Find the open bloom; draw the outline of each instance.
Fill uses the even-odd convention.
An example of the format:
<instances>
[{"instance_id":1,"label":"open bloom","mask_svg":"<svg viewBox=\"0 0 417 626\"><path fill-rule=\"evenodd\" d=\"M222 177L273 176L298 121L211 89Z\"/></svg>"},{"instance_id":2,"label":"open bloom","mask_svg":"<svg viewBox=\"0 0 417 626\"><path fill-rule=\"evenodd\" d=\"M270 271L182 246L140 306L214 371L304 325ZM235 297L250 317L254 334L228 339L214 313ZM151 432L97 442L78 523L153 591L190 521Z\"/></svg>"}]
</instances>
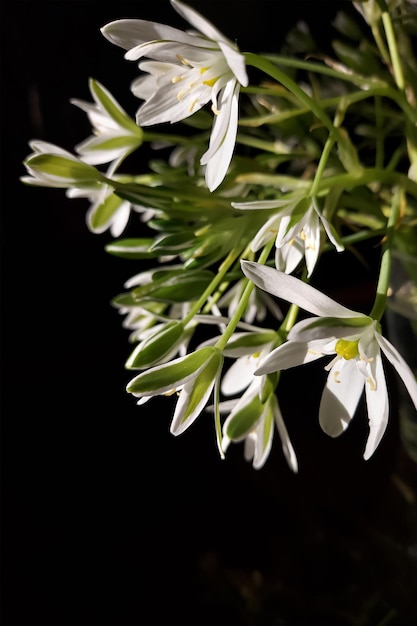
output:
<instances>
[{"instance_id":1,"label":"open bloom","mask_svg":"<svg viewBox=\"0 0 417 626\"><path fill-rule=\"evenodd\" d=\"M387 388L381 355L381 350L396 370L403 381L417 410L417 383L413 372L394 346L381 334L378 322L370 317L342 306L312 287L294 277L269 267L248 261L242 261L243 272L259 287L289 302L293 303L316 316L299 322L292 328L287 337L288 341L272 351L263 361L255 373L261 375L311 362L324 356L334 356L326 368L329 372L319 407L319 422L324 431L331 436L337 436L345 430L354 414L364 389L366 398L370 430L364 455L365 460L371 457L380 442L388 423L389 405Z\"/></svg>"},{"instance_id":2,"label":"open bloom","mask_svg":"<svg viewBox=\"0 0 417 626\"><path fill-rule=\"evenodd\" d=\"M294 271L302 259L305 258L308 276L312 273L319 256L323 230L338 252L345 248L337 239L333 228L318 209L315 198L298 198L294 200L277 200L255 201L243 203L231 203L234 208L246 210L279 209L279 212L268 218L252 241L252 248L254 252L261 248L275 236L275 264L277 269L290 273Z\"/></svg>"},{"instance_id":3,"label":"open bloom","mask_svg":"<svg viewBox=\"0 0 417 626\"><path fill-rule=\"evenodd\" d=\"M244 59L234 43L230 41L209 22L193 9L176 0L171 0L172 7L199 32L185 32L169 26L149 21L129 19L116 20L102 27L102 34L113 43L127 50L125 58L129 60L149 59L138 64L140 69L147 73L133 82L131 91L146 102L138 109L136 121L141 126L170 122L174 123L188 117L211 101L215 116L208 150L201 156L201 164L206 166L205 174L207 186L211 191L218 187L226 174L233 154L238 124L238 101L240 85L247 86L248 82Z\"/></svg>"}]
</instances>

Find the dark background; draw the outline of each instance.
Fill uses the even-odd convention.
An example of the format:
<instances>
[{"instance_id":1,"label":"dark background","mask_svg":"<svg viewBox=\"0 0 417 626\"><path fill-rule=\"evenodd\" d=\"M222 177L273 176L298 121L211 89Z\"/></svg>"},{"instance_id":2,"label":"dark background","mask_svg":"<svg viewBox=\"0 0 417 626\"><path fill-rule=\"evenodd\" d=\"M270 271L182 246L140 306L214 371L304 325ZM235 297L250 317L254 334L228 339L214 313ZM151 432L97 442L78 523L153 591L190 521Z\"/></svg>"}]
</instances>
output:
<instances>
[{"instance_id":1,"label":"dark background","mask_svg":"<svg viewBox=\"0 0 417 626\"><path fill-rule=\"evenodd\" d=\"M70 150L90 133L84 114L68 102L73 97L90 100L88 77L97 78L133 116L139 102L129 93L129 83L137 74L136 65L123 60L123 52L105 40L98 30L107 22L124 17L152 19L185 29L186 25L165 0L127 2L1 0L1 250L2 254L1 439L2 450L1 607L3 626L110 625L297 625L416 624L416 469L401 447L398 431L395 384L392 388L392 417L385 437L371 461L361 459L368 426L362 409L342 438L332 441L319 430L316 412L323 382L323 369L308 366L283 377L279 388L282 410L300 462L297 477L287 469L277 438L266 466L256 473L242 458L242 446L231 447L226 462L217 457L211 416L204 414L178 439L168 433L173 401L159 398L140 408L124 389L131 376L123 367L130 350L127 333L109 300L123 289L124 281L142 268L130 262L109 257L103 250L111 235L92 235L85 226L86 202L66 199L63 190L33 189L20 183L30 138L44 139ZM287 29L299 19L308 20L318 37L327 38L337 7L351 8L348 2L205 1L191 3L244 50L275 51ZM348 269L339 261L340 289L335 293L347 306L367 306L375 282L371 266L365 269L350 256ZM330 277L318 268L317 283L330 287Z\"/></svg>"}]
</instances>

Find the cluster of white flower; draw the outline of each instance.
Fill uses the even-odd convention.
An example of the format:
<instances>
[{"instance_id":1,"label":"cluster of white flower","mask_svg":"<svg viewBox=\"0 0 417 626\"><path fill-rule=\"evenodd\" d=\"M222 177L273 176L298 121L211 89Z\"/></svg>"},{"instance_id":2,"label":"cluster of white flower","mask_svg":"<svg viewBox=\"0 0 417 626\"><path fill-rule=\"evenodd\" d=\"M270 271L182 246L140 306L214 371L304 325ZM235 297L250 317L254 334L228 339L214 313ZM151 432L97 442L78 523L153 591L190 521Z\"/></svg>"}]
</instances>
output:
<instances>
[{"instance_id":1,"label":"cluster of white flower","mask_svg":"<svg viewBox=\"0 0 417 626\"><path fill-rule=\"evenodd\" d=\"M417 377L395 347L382 334L380 323L389 301L391 252L407 253L407 284L416 291L416 262L417 184L412 176L417 164L416 62L407 56L409 34L417 24L417 15L412 3L358 2L357 13L368 24L370 37L378 33L374 48L340 47L338 58L313 61L296 56L244 53L190 6L171 0L172 7L196 30L184 31L162 24L136 19L115 20L101 29L107 40L126 50L125 59L139 62L140 77L131 84L132 93L143 101L133 121L103 85L90 79L91 103L74 98L71 102L86 113L93 129L91 136L75 146L76 155L39 139L30 143L33 152L26 160L26 184L67 189L67 196L88 198L87 226L94 234L109 230L116 239L106 246L108 253L148 264L146 269L133 277L113 302L123 315L134 348L126 362L127 369L139 371L126 388L141 404L157 395L179 394L170 430L178 436L206 409L213 412L218 449L222 458L231 442L245 441L245 456L258 470L270 453L275 427L290 468L297 472L297 460L279 406L279 372L326 356L328 375L318 410L320 427L332 438L341 434L354 416L361 396L365 392L370 430L363 457L368 460L382 439L389 417L389 403L382 356L397 370L417 410ZM309 284L320 257L344 252L346 246L379 237L384 244L374 306L368 316L340 305ZM128 174L120 168L130 154L146 143L156 149L169 147L169 158L150 163L148 172ZM148 132L147 127L184 122L188 128L183 134ZM140 214L142 238L122 238L133 213ZM258 85L249 85L248 67L253 66L266 78ZM346 15L336 20L341 34L356 33ZM393 156L384 152L392 136L399 143ZM299 81L284 70L288 66L303 73ZM285 318L275 298L289 304ZM407 310L415 320L417 307L410 301ZM198 332L202 327L213 336L200 340ZM311 315L297 322L299 307ZM314 85L305 84L305 72L314 76ZM104 173L95 166L108 164Z\"/></svg>"}]
</instances>

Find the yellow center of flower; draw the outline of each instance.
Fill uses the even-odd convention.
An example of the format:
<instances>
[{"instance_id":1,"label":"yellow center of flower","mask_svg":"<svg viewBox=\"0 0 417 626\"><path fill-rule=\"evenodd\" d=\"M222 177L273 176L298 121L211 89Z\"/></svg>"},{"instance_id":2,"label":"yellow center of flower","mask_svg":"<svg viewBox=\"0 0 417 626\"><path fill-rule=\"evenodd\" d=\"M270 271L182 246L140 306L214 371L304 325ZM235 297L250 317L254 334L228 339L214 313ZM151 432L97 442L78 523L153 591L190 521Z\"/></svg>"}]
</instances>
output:
<instances>
[{"instance_id":1,"label":"yellow center of flower","mask_svg":"<svg viewBox=\"0 0 417 626\"><path fill-rule=\"evenodd\" d=\"M358 341L351 341L343 339L339 339L335 346L335 351L339 356L345 358L343 359L349 360L356 357L359 353L358 346Z\"/></svg>"}]
</instances>

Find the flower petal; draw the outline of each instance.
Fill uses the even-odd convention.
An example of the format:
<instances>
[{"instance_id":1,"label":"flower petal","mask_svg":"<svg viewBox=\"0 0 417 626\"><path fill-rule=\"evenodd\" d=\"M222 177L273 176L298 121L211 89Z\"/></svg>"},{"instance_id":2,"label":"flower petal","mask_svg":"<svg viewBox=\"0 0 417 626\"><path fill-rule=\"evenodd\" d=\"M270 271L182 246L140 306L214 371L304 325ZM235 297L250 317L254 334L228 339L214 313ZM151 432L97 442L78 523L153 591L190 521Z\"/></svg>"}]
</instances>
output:
<instances>
[{"instance_id":1,"label":"flower petal","mask_svg":"<svg viewBox=\"0 0 417 626\"><path fill-rule=\"evenodd\" d=\"M200 161L201 164L207 163L205 178L207 186L211 192L220 185L227 173L232 157L235 146L238 124L238 101L239 87L236 81L230 80L222 91L219 103L220 109L219 113L215 117L208 150L202 157Z\"/></svg>"},{"instance_id":2,"label":"flower petal","mask_svg":"<svg viewBox=\"0 0 417 626\"><path fill-rule=\"evenodd\" d=\"M105 38L114 44L127 50L130 50L143 43L162 40L171 41L193 45L197 45L199 41L201 46L204 42L203 38L195 37L179 29L152 21L136 19L121 19L110 22L101 28L101 32Z\"/></svg>"},{"instance_id":3,"label":"flower petal","mask_svg":"<svg viewBox=\"0 0 417 626\"><path fill-rule=\"evenodd\" d=\"M376 331L375 337L381 349L388 360L394 367L404 383L417 411L417 383L416 378L412 370L398 351L389 341Z\"/></svg>"},{"instance_id":4,"label":"flower petal","mask_svg":"<svg viewBox=\"0 0 417 626\"><path fill-rule=\"evenodd\" d=\"M260 364L255 373L256 376L287 369L314 361L323 356L323 353L318 349L312 350L309 344L304 342L288 341L271 352Z\"/></svg>"},{"instance_id":5,"label":"flower petal","mask_svg":"<svg viewBox=\"0 0 417 626\"><path fill-rule=\"evenodd\" d=\"M357 368L355 359L347 360L343 359L339 359L333 366L330 371L322 396L319 409L319 422L321 427L325 433L332 437L337 437L346 429L355 412L362 393L365 380Z\"/></svg>"},{"instance_id":6,"label":"flower petal","mask_svg":"<svg viewBox=\"0 0 417 626\"><path fill-rule=\"evenodd\" d=\"M387 426L389 409L389 402L385 376L380 355L378 355L375 360L376 367L375 368L376 388L371 387L367 382L365 389L370 431L367 442L364 454L364 459L367 460L372 456L380 442Z\"/></svg>"},{"instance_id":7,"label":"flower petal","mask_svg":"<svg viewBox=\"0 0 417 626\"><path fill-rule=\"evenodd\" d=\"M298 306L311 313L319 316L349 318L361 318L366 319L367 316L349 309L341 305L311 286L296 278L273 268L254 262L241 260L242 272L260 288L274 295Z\"/></svg>"},{"instance_id":8,"label":"flower petal","mask_svg":"<svg viewBox=\"0 0 417 626\"><path fill-rule=\"evenodd\" d=\"M179 435L189 427L201 413L207 403L221 368L223 361L223 357L221 353L215 350L208 359L204 366L198 372L197 376L194 377L185 384L180 394L176 407L170 429L170 432L175 435Z\"/></svg>"},{"instance_id":9,"label":"flower petal","mask_svg":"<svg viewBox=\"0 0 417 626\"><path fill-rule=\"evenodd\" d=\"M285 457L289 466L295 474L298 472L298 465L297 458L286 428L276 396L273 396L273 408L275 421L280 438L283 451Z\"/></svg>"}]
</instances>

